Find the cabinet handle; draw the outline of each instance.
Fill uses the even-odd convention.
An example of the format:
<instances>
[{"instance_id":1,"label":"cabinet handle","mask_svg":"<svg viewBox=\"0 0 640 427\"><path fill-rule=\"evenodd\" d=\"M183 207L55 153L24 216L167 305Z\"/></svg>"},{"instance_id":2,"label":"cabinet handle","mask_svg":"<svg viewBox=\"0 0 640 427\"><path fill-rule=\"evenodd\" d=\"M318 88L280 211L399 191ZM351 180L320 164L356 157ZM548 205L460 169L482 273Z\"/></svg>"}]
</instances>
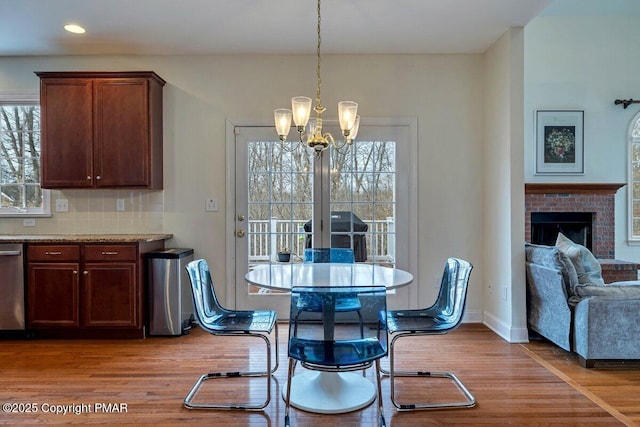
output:
<instances>
[{"instance_id":1,"label":"cabinet handle","mask_svg":"<svg viewBox=\"0 0 640 427\"><path fill-rule=\"evenodd\" d=\"M91 176L86 176L88 177L85 179L90 180L93 178Z\"/></svg>"},{"instance_id":2,"label":"cabinet handle","mask_svg":"<svg viewBox=\"0 0 640 427\"><path fill-rule=\"evenodd\" d=\"M99 174L97 177L96 175L96 180L101 180L101 176Z\"/></svg>"},{"instance_id":3,"label":"cabinet handle","mask_svg":"<svg viewBox=\"0 0 640 427\"><path fill-rule=\"evenodd\" d=\"M73 273L75 275L79 274L78 273L78 271L74 270Z\"/></svg>"},{"instance_id":4,"label":"cabinet handle","mask_svg":"<svg viewBox=\"0 0 640 427\"><path fill-rule=\"evenodd\" d=\"M83 275L88 275L88 271L86 269L84 272L83 270Z\"/></svg>"},{"instance_id":5,"label":"cabinet handle","mask_svg":"<svg viewBox=\"0 0 640 427\"><path fill-rule=\"evenodd\" d=\"M103 255L118 255L118 252L116 251L104 251L100 253Z\"/></svg>"},{"instance_id":6,"label":"cabinet handle","mask_svg":"<svg viewBox=\"0 0 640 427\"><path fill-rule=\"evenodd\" d=\"M62 252L51 252L47 251L46 250L45 255L62 255Z\"/></svg>"}]
</instances>

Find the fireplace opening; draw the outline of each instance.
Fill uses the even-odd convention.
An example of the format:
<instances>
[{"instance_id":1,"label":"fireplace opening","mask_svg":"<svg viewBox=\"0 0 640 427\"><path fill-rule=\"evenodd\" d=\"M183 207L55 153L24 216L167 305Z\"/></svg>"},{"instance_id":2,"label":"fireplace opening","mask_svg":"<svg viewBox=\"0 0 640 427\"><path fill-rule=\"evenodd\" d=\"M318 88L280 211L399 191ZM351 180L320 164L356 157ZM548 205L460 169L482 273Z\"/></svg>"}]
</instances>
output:
<instances>
[{"instance_id":1,"label":"fireplace opening","mask_svg":"<svg viewBox=\"0 0 640 427\"><path fill-rule=\"evenodd\" d=\"M593 213L589 212L531 212L531 243L554 246L559 232L563 234L574 242L582 245L592 251L592 235Z\"/></svg>"}]
</instances>

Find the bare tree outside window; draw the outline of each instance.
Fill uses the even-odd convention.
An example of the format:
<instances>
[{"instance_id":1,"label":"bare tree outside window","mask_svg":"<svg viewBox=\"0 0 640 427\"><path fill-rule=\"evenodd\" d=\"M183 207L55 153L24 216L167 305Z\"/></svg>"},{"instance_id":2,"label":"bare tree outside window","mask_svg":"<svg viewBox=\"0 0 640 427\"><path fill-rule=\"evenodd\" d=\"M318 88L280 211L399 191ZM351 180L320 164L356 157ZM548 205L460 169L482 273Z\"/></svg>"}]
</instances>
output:
<instances>
[{"instance_id":1,"label":"bare tree outside window","mask_svg":"<svg viewBox=\"0 0 640 427\"><path fill-rule=\"evenodd\" d=\"M331 169L331 186L332 210L352 210L361 219L370 221L377 220L381 221L394 216L395 184L395 142L385 141L363 141L355 144L347 151L342 153L334 150L332 154Z\"/></svg>"},{"instance_id":2,"label":"bare tree outside window","mask_svg":"<svg viewBox=\"0 0 640 427\"><path fill-rule=\"evenodd\" d=\"M274 217L281 219L301 218L310 217L312 210L313 155L307 150L300 150L286 151L281 144L270 142L256 142L250 144L248 158L250 174L248 180L251 197L249 201L251 208L251 218L265 220Z\"/></svg>"},{"instance_id":3,"label":"bare tree outside window","mask_svg":"<svg viewBox=\"0 0 640 427\"><path fill-rule=\"evenodd\" d=\"M38 104L0 104L0 214L43 213L43 191L40 186L40 109Z\"/></svg>"}]
</instances>

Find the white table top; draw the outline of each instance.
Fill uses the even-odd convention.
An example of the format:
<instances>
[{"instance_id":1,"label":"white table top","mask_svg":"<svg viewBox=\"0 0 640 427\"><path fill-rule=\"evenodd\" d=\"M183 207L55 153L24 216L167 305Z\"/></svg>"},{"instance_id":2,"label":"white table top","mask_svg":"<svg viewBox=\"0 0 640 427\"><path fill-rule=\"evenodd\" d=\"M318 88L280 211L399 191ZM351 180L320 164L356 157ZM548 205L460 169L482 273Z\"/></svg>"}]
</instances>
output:
<instances>
[{"instance_id":1,"label":"white table top","mask_svg":"<svg viewBox=\"0 0 640 427\"><path fill-rule=\"evenodd\" d=\"M371 264L357 263L353 264L335 263L284 263L280 264L268 264L257 266L245 275L246 282L265 288L287 290L295 286L384 286L388 289L392 289L407 285L412 282L413 276L408 272L398 269Z\"/></svg>"}]
</instances>

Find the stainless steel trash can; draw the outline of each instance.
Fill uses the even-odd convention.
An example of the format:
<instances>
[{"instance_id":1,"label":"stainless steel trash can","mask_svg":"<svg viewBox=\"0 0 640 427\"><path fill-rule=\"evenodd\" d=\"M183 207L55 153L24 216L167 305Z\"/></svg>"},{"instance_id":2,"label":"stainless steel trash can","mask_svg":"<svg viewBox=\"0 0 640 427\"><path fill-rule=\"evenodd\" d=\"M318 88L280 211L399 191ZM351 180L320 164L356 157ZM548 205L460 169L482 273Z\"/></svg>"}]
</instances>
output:
<instances>
[{"instance_id":1,"label":"stainless steel trash can","mask_svg":"<svg viewBox=\"0 0 640 427\"><path fill-rule=\"evenodd\" d=\"M186 264L193 260L193 249L185 248L169 248L171 249L157 250L146 253L148 273L149 329L149 335L182 335L187 332L191 325L194 311L192 293L188 276L185 268Z\"/></svg>"}]
</instances>

